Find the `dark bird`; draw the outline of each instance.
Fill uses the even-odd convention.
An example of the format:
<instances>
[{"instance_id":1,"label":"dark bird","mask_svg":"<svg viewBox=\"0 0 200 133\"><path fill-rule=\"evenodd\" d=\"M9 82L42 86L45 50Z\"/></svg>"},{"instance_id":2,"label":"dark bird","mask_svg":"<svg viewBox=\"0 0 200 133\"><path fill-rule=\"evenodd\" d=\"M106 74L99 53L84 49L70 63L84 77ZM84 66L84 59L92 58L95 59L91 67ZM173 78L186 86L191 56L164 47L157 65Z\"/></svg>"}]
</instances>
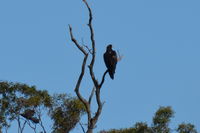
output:
<instances>
[{"instance_id":1,"label":"dark bird","mask_svg":"<svg viewBox=\"0 0 200 133\"><path fill-rule=\"evenodd\" d=\"M38 118L34 117L33 117L30 119L33 123L38 124L40 120Z\"/></svg>"},{"instance_id":2,"label":"dark bird","mask_svg":"<svg viewBox=\"0 0 200 133\"><path fill-rule=\"evenodd\" d=\"M39 119L38 119L35 117L33 117L35 113L35 111L30 109L28 109L23 112L25 113L19 114L22 116L27 119L32 121L33 122L37 124L38 122L39 124Z\"/></svg>"},{"instance_id":3,"label":"dark bird","mask_svg":"<svg viewBox=\"0 0 200 133\"><path fill-rule=\"evenodd\" d=\"M104 54L104 61L108 71L111 78L112 79L114 79L114 75L117 63L117 56L116 51L112 50L112 46L110 43L107 47L106 52Z\"/></svg>"},{"instance_id":4,"label":"dark bird","mask_svg":"<svg viewBox=\"0 0 200 133\"><path fill-rule=\"evenodd\" d=\"M24 111L25 112L20 115L23 116L25 118L30 120L33 116L35 113L35 111L30 109L28 109Z\"/></svg>"}]
</instances>

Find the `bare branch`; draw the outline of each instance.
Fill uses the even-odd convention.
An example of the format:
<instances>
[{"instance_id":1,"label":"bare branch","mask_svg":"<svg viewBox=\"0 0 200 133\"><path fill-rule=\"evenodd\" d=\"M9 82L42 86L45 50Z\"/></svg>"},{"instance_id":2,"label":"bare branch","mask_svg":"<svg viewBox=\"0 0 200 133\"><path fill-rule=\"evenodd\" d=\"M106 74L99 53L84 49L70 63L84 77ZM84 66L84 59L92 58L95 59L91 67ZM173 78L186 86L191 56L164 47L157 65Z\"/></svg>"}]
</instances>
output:
<instances>
[{"instance_id":1,"label":"bare branch","mask_svg":"<svg viewBox=\"0 0 200 133\"><path fill-rule=\"evenodd\" d=\"M18 133L22 133L21 122L20 121L20 117L18 115L17 119L18 127Z\"/></svg>"},{"instance_id":2,"label":"bare branch","mask_svg":"<svg viewBox=\"0 0 200 133\"><path fill-rule=\"evenodd\" d=\"M30 121L28 120L27 122L29 126L29 127L33 129L35 133L37 133L36 130L36 124L33 125L35 126L32 126Z\"/></svg>"},{"instance_id":3,"label":"bare branch","mask_svg":"<svg viewBox=\"0 0 200 133\"><path fill-rule=\"evenodd\" d=\"M88 25L90 30L90 34L91 34L90 38L92 42L93 56L91 63L91 65L93 65L95 60L95 55L96 51L95 46L94 33L94 31L92 25L92 20L93 18L91 9L88 4L86 0L83 0L83 1L86 5L88 9L89 13L89 21Z\"/></svg>"},{"instance_id":4,"label":"bare branch","mask_svg":"<svg viewBox=\"0 0 200 133\"><path fill-rule=\"evenodd\" d=\"M108 72L108 70L106 70L103 75L102 78L102 80L99 86L99 88L100 90L105 80L105 77Z\"/></svg>"},{"instance_id":5,"label":"bare branch","mask_svg":"<svg viewBox=\"0 0 200 133\"><path fill-rule=\"evenodd\" d=\"M89 20L88 25L90 32L90 37L92 48L93 49L89 49L89 47L83 44L83 47L80 45L79 44L73 35L71 26L69 24L69 28L71 39L79 50L84 54L84 58L82 64L81 72L79 76L78 80L76 84L75 90L76 94L79 99L84 105L85 106L88 118L88 128L86 133L92 133L95 126L102 111L103 103L101 102L100 95L100 90L105 80L105 77L108 72L108 70L105 71L102 77L101 83L99 84L95 76L93 69L95 61L96 53L96 49L94 36L94 32L93 28L92 23L93 18L92 11L86 0L83 0L89 12ZM89 69L90 75L93 82L94 86L90 95L88 101L82 96L79 90L85 71L85 67L89 52L92 56L92 58L89 67L88 65ZM98 107L97 106L97 110L93 117L92 116L91 108L90 107L92 99L94 94L95 94ZM85 131L81 123L79 123L81 126L84 133L85 133Z\"/></svg>"},{"instance_id":6,"label":"bare branch","mask_svg":"<svg viewBox=\"0 0 200 133\"><path fill-rule=\"evenodd\" d=\"M95 77L93 70L93 66L89 65L91 66L87 66L89 67L90 75L94 84L97 89L99 85L98 82Z\"/></svg>"},{"instance_id":7,"label":"bare branch","mask_svg":"<svg viewBox=\"0 0 200 133\"><path fill-rule=\"evenodd\" d=\"M91 62L89 66L90 72L91 77L96 88L98 85L98 83L95 77L93 70L94 63L95 61L96 51L95 42L94 35L94 31L92 25L92 20L93 18L91 9L86 0L83 0L83 1L86 5L89 12L89 21L88 25L90 30L90 37L92 44L92 58Z\"/></svg>"},{"instance_id":8,"label":"bare branch","mask_svg":"<svg viewBox=\"0 0 200 133\"><path fill-rule=\"evenodd\" d=\"M84 44L84 41L82 37L81 41L82 39L82 45L87 49L88 53L90 53L92 56L92 49L88 47L88 46Z\"/></svg>"},{"instance_id":9,"label":"bare branch","mask_svg":"<svg viewBox=\"0 0 200 133\"><path fill-rule=\"evenodd\" d=\"M86 103L87 102L81 95L79 91L80 85L85 72L85 67L88 56L88 54L86 54L86 56L84 58L82 65L81 74L79 76L78 80L76 84L75 91L77 95L79 98L79 100L80 98L82 102Z\"/></svg>"},{"instance_id":10,"label":"bare branch","mask_svg":"<svg viewBox=\"0 0 200 133\"><path fill-rule=\"evenodd\" d=\"M86 0L83 0L83 1L86 5L89 12L89 21L88 25L90 30L90 37L92 44L92 50L93 50L91 63L90 64L88 67L89 67L90 75L94 84L96 91L95 90L96 99L98 106L97 110L94 117L90 120L90 125L88 125L88 129L87 133L91 133L96 124L97 121L101 113L103 105L101 102L100 95L100 89L102 86L104 82L105 78L105 76L108 71L105 72L102 78L101 84L99 86L99 84L95 77L93 69L95 60L96 53L96 49L94 35L94 31L92 25L92 20L93 18L91 9ZM88 101L91 102L91 100Z\"/></svg>"},{"instance_id":11,"label":"bare branch","mask_svg":"<svg viewBox=\"0 0 200 133\"><path fill-rule=\"evenodd\" d=\"M69 29L72 42L74 42L74 43L78 48L84 55L87 55L87 53L83 48L83 46L82 48L74 37L73 35L71 26L69 24Z\"/></svg>"},{"instance_id":12,"label":"bare branch","mask_svg":"<svg viewBox=\"0 0 200 133\"><path fill-rule=\"evenodd\" d=\"M80 121L79 124L81 127L83 132L86 133L84 128L82 124L81 123Z\"/></svg>"},{"instance_id":13,"label":"bare branch","mask_svg":"<svg viewBox=\"0 0 200 133\"><path fill-rule=\"evenodd\" d=\"M23 131L26 125L27 121L28 120L24 120L24 122L21 126L21 120L20 122L21 119L19 115L16 119L18 124L18 133L23 133Z\"/></svg>"},{"instance_id":14,"label":"bare branch","mask_svg":"<svg viewBox=\"0 0 200 133\"><path fill-rule=\"evenodd\" d=\"M84 105L86 107L86 111L88 116L88 120L92 119L91 118L90 104L87 102L88 101L84 99L80 93L79 89L80 87L81 82L85 72L85 67L88 56L88 54L86 54L83 61L82 66L81 74L80 75L75 88L76 95L78 96L79 100L81 100L81 101Z\"/></svg>"},{"instance_id":15,"label":"bare branch","mask_svg":"<svg viewBox=\"0 0 200 133\"><path fill-rule=\"evenodd\" d=\"M79 90L81 82L83 78L85 71L85 66L87 61L88 55L88 53L82 48L84 47L81 47L73 36L72 31L72 29L70 25L69 24L69 28L71 39L80 51L85 55L82 63L81 73L80 74L78 80L76 84L75 90L76 94L79 99L84 105L85 106L88 117L88 124L89 124L91 117L90 105L85 98L84 99L82 95L81 95Z\"/></svg>"},{"instance_id":16,"label":"bare branch","mask_svg":"<svg viewBox=\"0 0 200 133\"><path fill-rule=\"evenodd\" d=\"M96 98L98 106L97 112L96 113L93 119L94 119L94 120L96 124L96 120L97 121L99 116L100 116L102 110L103 104L101 103L100 94L100 88L97 88L96 91Z\"/></svg>"},{"instance_id":17,"label":"bare branch","mask_svg":"<svg viewBox=\"0 0 200 133\"><path fill-rule=\"evenodd\" d=\"M91 104L92 98L94 94L95 90L95 87L93 87L93 88L88 101L89 103L90 104Z\"/></svg>"},{"instance_id":18,"label":"bare branch","mask_svg":"<svg viewBox=\"0 0 200 133\"><path fill-rule=\"evenodd\" d=\"M83 45L88 51L88 53L92 54L92 52L93 54L92 49L90 49L87 45Z\"/></svg>"},{"instance_id":19,"label":"bare branch","mask_svg":"<svg viewBox=\"0 0 200 133\"><path fill-rule=\"evenodd\" d=\"M39 106L39 111L37 112L40 123L39 124L43 130L43 133L47 133L43 124L41 117L41 108Z\"/></svg>"},{"instance_id":20,"label":"bare branch","mask_svg":"<svg viewBox=\"0 0 200 133\"><path fill-rule=\"evenodd\" d=\"M78 80L76 84L75 91L79 99L83 103L86 108L87 114L88 114L88 118L91 118L90 111L90 106L88 102L83 98L79 91L80 85L85 72L85 67L88 56L88 53L83 49L84 48L80 46L76 40L73 35L71 26L69 24L69 29L72 42L74 42L74 43L81 52L85 55L82 65L81 74L79 76Z\"/></svg>"},{"instance_id":21,"label":"bare branch","mask_svg":"<svg viewBox=\"0 0 200 133\"><path fill-rule=\"evenodd\" d=\"M25 120L22 127L22 133L24 129L27 122L27 120Z\"/></svg>"}]
</instances>

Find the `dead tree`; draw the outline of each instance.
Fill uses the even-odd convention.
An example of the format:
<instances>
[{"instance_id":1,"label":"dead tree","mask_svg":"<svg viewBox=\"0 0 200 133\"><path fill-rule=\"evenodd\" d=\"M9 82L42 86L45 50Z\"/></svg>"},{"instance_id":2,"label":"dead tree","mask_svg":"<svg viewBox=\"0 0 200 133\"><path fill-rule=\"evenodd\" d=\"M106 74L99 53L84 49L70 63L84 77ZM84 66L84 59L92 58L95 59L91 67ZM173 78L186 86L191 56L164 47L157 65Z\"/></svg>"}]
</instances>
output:
<instances>
[{"instance_id":1,"label":"dead tree","mask_svg":"<svg viewBox=\"0 0 200 133\"><path fill-rule=\"evenodd\" d=\"M87 128L86 133L93 133L93 130L95 127L99 117L102 111L103 103L101 100L100 95L101 97L101 88L104 82L105 78L105 77L108 72L107 70L105 71L102 77L101 82L99 82L95 76L93 69L96 57L96 46L94 36L94 32L93 28L92 23L93 18L92 11L86 0L83 0L83 1L87 8L89 12L89 21L88 26L90 31L90 35L91 45L92 49L91 50L87 47L89 46L84 46L80 45L78 41L74 38L72 30L72 28L69 24L69 28L70 36L72 41L79 50L83 53L84 57L82 64L81 72L79 76L78 80L75 87L75 92L80 101L83 103L86 109L87 117ZM83 78L85 73L86 63L89 55L91 55L92 56L90 64L88 66L90 76L94 85L94 86L88 99L84 98L80 92L79 89ZM98 106L94 114L94 116L91 109L91 103L93 96L95 94L96 102Z\"/></svg>"}]
</instances>

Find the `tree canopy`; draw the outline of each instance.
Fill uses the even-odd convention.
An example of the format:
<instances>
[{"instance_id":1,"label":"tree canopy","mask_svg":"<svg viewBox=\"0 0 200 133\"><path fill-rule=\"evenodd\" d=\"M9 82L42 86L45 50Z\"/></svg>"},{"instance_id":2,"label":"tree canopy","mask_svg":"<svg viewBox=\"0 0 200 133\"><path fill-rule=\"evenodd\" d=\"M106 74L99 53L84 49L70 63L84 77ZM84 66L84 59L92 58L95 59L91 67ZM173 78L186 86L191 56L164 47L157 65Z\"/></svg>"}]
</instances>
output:
<instances>
[{"instance_id":1,"label":"tree canopy","mask_svg":"<svg viewBox=\"0 0 200 133\"><path fill-rule=\"evenodd\" d=\"M147 123L143 122L137 122L133 127L122 129L113 129L106 131L105 130L98 132L101 133L172 133L173 131L177 131L177 133L197 133L197 131L195 128L195 126L189 123L183 123L179 125L178 126L176 129L171 129L169 126L169 124L171 120L174 116L174 112L170 106L166 106L168 107L160 107L156 112L153 117L153 121L151 126L148 126Z\"/></svg>"},{"instance_id":2,"label":"tree canopy","mask_svg":"<svg viewBox=\"0 0 200 133\"><path fill-rule=\"evenodd\" d=\"M35 131L46 133L46 128L43 123L42 118L46 116L42 112L46 113L47 116L53 120L52 132L57 133L64 133L68 132L74 128L79 121L80 116L84 114L85 110L83 105L77 98L71 97L65 94L55 94L52 96L45 90L37 90L35 86L29 86L25 84L20 83L6 82L0 82L0 130L2 131L4 129L6 133L12 124L15 120L18 124L18 132L21 133L24 131L25 126L28 126Z\"/></svg>"},{"instance_id":3,"label":"tree canopy","mask_svg":"<svg viewBox=\"0 0 200 133\"><path fill-rule=\"evenodd\" d=\"M51 126L52 128L52 133L68 133L75 128L80 121L81 116L84 115L86 110L85 107L80 100L75 97L71 97L65 94L55 94L51 95L45 90L37 90L35 86L29 86L25 84L20 83L6 82L0 82L0 131L2 132L3 130L7 133L12 125L14 121L18 123L18 133L23 133L25 126L29 127L31 129L36 132L40 132L47 133L46 131L47 127L43 123L42 117L49 117L53 122ZM175 130L178 133L197 133L195 126L190 123L182 123L178 125L176 129L171 129L169 126L171 120L174 116L174 110L169 106L165 107L160 107L155 113L152 120L152 124L150 126L144 122L138 122L132 127L124 129L112 129L108 131L103 130L98 133L170 133ZM41 112L46 112L46 116L45 114Z\"/></svg>"}]
</instances>

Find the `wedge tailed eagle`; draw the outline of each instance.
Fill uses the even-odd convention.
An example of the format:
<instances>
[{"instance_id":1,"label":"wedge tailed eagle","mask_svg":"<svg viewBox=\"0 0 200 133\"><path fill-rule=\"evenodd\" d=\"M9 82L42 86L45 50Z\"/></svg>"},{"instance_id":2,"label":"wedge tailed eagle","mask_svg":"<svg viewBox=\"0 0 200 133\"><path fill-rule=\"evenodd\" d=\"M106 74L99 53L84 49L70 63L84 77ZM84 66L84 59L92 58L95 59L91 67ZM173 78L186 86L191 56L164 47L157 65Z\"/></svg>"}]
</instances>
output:
<instances>
[{"instance_id":1,"label":"wedge tailed eagle","mask_svg":"<svg viewBox=\"0 0 200 133\"><path fill-rule=\"evenodd\" d=\"M111 79L114 79L114 76L117 63L117 57L116 50L115 52L112 48L112 46L110 43L107 47L106 52L104 54L104 61L108 71Z\"/></svg>"}]
</instances>

